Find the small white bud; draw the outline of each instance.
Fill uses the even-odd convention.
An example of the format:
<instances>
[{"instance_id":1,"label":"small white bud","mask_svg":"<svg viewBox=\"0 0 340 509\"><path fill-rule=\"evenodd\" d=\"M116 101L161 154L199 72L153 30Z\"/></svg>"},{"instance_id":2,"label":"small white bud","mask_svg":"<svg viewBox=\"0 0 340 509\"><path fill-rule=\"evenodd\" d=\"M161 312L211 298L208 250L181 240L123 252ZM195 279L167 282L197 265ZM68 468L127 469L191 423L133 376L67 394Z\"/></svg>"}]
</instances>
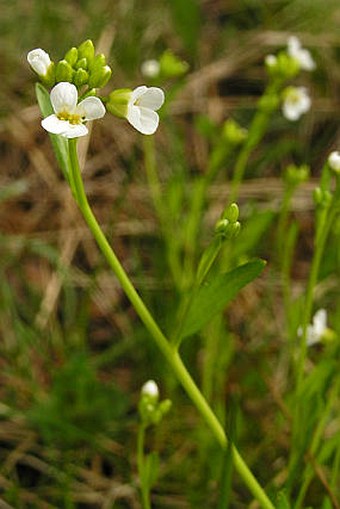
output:
<instances>
[{"instance_id":1,"label":"small white bud","mask_svg":"<svg viewBox=\"0 0 340 509\"><path fill-rule=\"evenodd\" d=\"M155 381L151 380L150 380L147 382L142 386L141 393L143 395L149 396L153 398L158 398L159 394L159 390L157 385Z\"/></svg>"},{"instance_id":2,"label":"small white bud","mask_svg":"<svg viewBox=\"0 0 340 509\"><path fill-rule=\"evenodd\" d=\"M265 57L265 64L270 67L276 65L277 61L277 57L271 54L270 54Z\"/></svg>"},{"instance_id":3,"label":"small white bud","mask_svg":"<svg viewBox=\"0 0 340 509\"><path fill-rule=\"evenodd\" d=\"M30 51L27 55L27 60L30 65L35 72L40 76L46 76L48 70L51 64L50 56L43 49L38 48Z\"/></svg>"},{"instance_id":4,"label":"small white bud","mask_svg":"<svg viewBox=\"0 0 340 509\"><path fill-rule=\"evenodd\" d=\"M151 59L143 62L141 66L141 73L146 77L150 78L154 78L158 76L160 71L160 64L157 60L153 59Z\"/></svg>"},{"instance_id":5,"label":"small white bud","mask_svg":"<svg viewBox=\"0 0 340 509\"><path fill-rule=\"evenodd\" d=\"M332 151L328 158L328 163L331 169L338 173L340 172L340 152L338 151Z\"/></svg>"}]
</instances>

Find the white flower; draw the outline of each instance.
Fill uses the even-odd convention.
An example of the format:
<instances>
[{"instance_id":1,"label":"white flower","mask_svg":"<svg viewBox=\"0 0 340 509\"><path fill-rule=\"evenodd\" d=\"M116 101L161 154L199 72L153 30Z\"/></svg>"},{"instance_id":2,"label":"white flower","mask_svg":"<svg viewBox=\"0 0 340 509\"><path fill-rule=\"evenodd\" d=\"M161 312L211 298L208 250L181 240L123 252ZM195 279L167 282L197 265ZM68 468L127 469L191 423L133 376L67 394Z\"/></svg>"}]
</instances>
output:
<instances>
[{"instance_id":1,"label":"white flower","mask_svg":"<svg viewBox=\"0 0 340 509\"><path fill-rule=\"evenodd\" d=\"M69 82L59 82L51 91L50 98L54 113L42 120L41 124L44 129L51 133L63 136L67 138L74 138L86 135L89 131L83 122L100 118L105 115L105 108L100 99L92 96L86 98L77 105L78 97L77 87Z\"/></svg>"},{"instance_id":2,"label":"white flower","mask_svg":"<svg viewBox=\"0 0 340 509\"><path fill-rule=\"evenodd\" d=\"M338 151L332 151L328 158L328 163L331 168L332 169L336 172L339 173L340 171L340 152Z\"/></svg>"},{"instance_id":3,"label":"white flower","mask_svg":"<svg viewBox=\"0 0 340 509\"><path fill-rule=\"evenodd\" d=\"M52 63L48 54L43 50L39 48L30 51L27 55L27 60L30 65L35 72L40 76L46 76L48 70L51 64Z\"/></svg>"},{"instance_id":4,"label":"white flower","mask_svg":"<svg viewBox=\"0 0 340 509\"><path fill-rule=\"evenodd\" d=\"M146 395L152 397L150 398L155 398L157 399L159 395L159 392L158 387L155 381L151 380L147 381L142 387L141 391L142 395Z\"/></svg>"},{"instance_id":5,"label":"white flower","mask_svg":"<svg viewBox=\"0 0 340 509\"><path fill-rule=\"evenodd\" d=\"M144 76L150 78L154 78L158 76L160 71L160 64L157 60L153 59L151 59L143 62L141 66L141 71Z\"/></svg>"},{"instance_id":6,"label":"white flower","mask_svg":"<svg viewBox=\"0 0 340 509\"><path fill-rule=\"evenodd\" d=\"M314 314L312 325L308 325L306 333L306 337L307 345L311 346L321 341L322 337L327 329L327 313L325 309L320 309Z\"/></svg>"},{"instance_id":7,"label":"white flower","mask_svg":"<svg viewBox=\"0 0 340 509\"><path fill-rule=\"evenodd\" d=\"M156 131L159 123L159 117L156 111L163 105L165 97L164 93L160 88L154 87L139 86L131 92L127 107L126 117L129 123L136 129L143 134L150 135Z\"/></svg>"},{"instance_id":8,"label":"white flower","mask_svg":"<svg viewBox=\"0 0 340 509\"><path fill-rule=\"evenodd\" d=\"M302 48L300 40L295 36L290 36L287 43L288 49L287 49L289 56L297 60L301 68L301 69L305 70L310 71L315 69L316 65L310 53L307 49Z\"/></svg>"},{"instance_id":9,"label":"white flower","mask_svg":"<svg viewBox=\"0 0 340 509\"><path fill-rule=\"evenodd\" d=\"M294 121L298 120L302 114L307 112L310 108L311 104L311 100L305 87L295 87L291 86L291 87L286 88L283 95L284 99L282 107L282 111L284 116L289 120Z\"/></svg>"}]
</instances>

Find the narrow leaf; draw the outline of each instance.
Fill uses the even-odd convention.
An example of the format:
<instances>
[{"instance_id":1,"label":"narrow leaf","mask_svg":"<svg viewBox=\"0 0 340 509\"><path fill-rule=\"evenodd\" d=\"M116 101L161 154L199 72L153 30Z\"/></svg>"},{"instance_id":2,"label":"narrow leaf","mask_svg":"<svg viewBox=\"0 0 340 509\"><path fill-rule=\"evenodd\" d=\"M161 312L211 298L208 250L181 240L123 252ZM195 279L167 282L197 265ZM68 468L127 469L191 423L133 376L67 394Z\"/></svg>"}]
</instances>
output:
<instances>
[{"instance_id":1,"label":"narrow leaf","mask_svg":"<svg viewBox=\"0 0 340 509\"><path fill-rule=\"evenodd\" d=\"M195 54L197 49L197 43L199 40L199 36L202 20L200 9L200 2L197 0L170 0L169 5L176 28L177 32L181 38L186 48L191 54Z\"/></svg>"},{"instance_id":2,"label":"narrow leaf","mask_svg":"<svg viewBox=\"0 0 340 509\"><path fill-rule=\"evenodd\" d=\"M67 140L60 136L53 134L49 134L54 152L59 165L65 177L68 181L68 149ZM38 103L41 111L44 118L53 113L53 109L50 101L50 97L48 92L42 84L38 83L36 85L36 94Z\"/></svg>"},{"instance_id":3,"label":"narrow leaf","mask_svg":"<svg viewBox=\"0 0 340 509\"><path fill-rule=\"evenodd\" d=\"M258 259L240 266L233 270L217 276L213 280L202 285L193 299L190 307L184 319L184 323L181 329L181 338L197 333L215 314L222 311L227 304L232 300L243 287L255 279L262 271L265 265L263 260Z\"/></svg>"}]
</instances>

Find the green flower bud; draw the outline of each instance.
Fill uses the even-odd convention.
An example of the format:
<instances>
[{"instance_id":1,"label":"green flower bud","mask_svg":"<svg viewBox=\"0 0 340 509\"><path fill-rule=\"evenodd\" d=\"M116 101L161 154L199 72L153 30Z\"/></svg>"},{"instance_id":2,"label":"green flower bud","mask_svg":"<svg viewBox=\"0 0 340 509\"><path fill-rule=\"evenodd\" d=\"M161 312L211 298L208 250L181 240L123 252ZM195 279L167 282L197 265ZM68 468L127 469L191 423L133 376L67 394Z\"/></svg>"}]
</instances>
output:
<instances>
[{"instance_id":1,"label":"green flower bud","mask_svg":"<svg viewBox=\"0 0 340 509\"><path fill-rule=\"evenodd\" d=\"M97 54L92 60L88 60L88 65L89 71L94 73L97 72L101 69L106 65L106 58L104 54L100 53L101 54Z\"/></svg>"},{"instance_id":2,"label":"green flower bud","mask_svg":"<svg viewBox=\"0 0 340 509\"><path fill-rule=\"evenodd\" d=\"M166 50L162 55L159 60L160 68L160 74L164 79L171 78L180 77L186 73L189 67L188 63L179 59L178 57L173 54L170 50Z\"/></svg>"},{"instance_id":3,"label":"green flower bud","mask_svg":"<svg viewBox=\"0 0 340 509\"><path fill-rule=\"evenodd\" d=\"M215 234L218 235L223 236L221 237L226 238L227 232L230 226L230 223L228 219L221 219L216 223L215 228Z\"/></svg>"},{"instance_id":4,"label":"green flower bud","mask_svg":"<svg viewBox=\"0 0 340 509\"><path fill-rule=\"evenodd\" d=\"M228 220L231 223L236 223L239 217L239 209L237 204L235 203L231 203L224 212L223 214L223 218Z\"/></svg>"},{"instance_id":5,"label":"green flower bud","mask_svg":"<svg viewBox=\"0 0 340 509\"><path fill-rule=\"evenodd\" d=\"M86 84L87 84L89 76L88 75L87 71L83 69L78 69L75 73L73 77L73 83L77 86L75 87L80 87Z\"/></svg>"},{"instance_id":6,"label":"green flower bud","mask_svg":"<svg viewBox=\"0 0 340 509\"><path fill-rule=\"evenodd\" d=\"M265 60L267 71L270 76L284 80L290 79L296 76L300 70L300 66L298 61L290 56L284 51L282 51L276 56L272 55L268 55Z\"/></svg>"},{"instance_id":7,"label":"green flower bud","mask_svg":"<svg viewBox=\"0 0 340 509\"><path fill-rule=\"evenodd\" d=\"M68 62L64 59L64 60L59 61L56 67L56 81L59 82L72 82L72 79L74 72L72 68Z\"/></svg>"},{"instance_id":8,"label":"green flower bud","mask_svg":"<svg viewBox=\"0 0 340 509\"><path fill-rule=\"evenodd\" d=\"M314 189L313 194L313 199L315 204L318 205L322 202L323 192L320 187L318 187Z\"/></svg>"},{"instance_id":9,"label":"green flower bud","mask_svg":"<svg viewBox=\"0 0 340 509\"><path fill-rule=\"evenodd\" d=\"M232 119L228 119L223 125L222 134L225 139L233 145L238 145L242 143L247 137L247 130L239 126L239 124Z\"/></svg>"},{"instance_id":10,"label":"green flower bud","mask_svg":"<svg viewBox=\"0 0 340 509\"><path fill-rule=\"evenodd\" d=\"M72 47L65 55L64 59L73 67L77 61L78 59L78 51L76 47Z\"/></svg>"},{"instance_id":11,"label":"green flower bud","mask_svg":"<svg viewBox=\"0 0 340 509\"><path fill-rule=\"evenodd\" d=\"M40 77L42 82L48 87L53 87L56 82L56 67L54 62L51 62L51 63L45 75Z\"/></svg>"},{"instance_id":12,"label":"green flower bud","mask_svg":"<svg viewBox=\"0 0 340 509\"><path fill-rule=\"evenodd\" d=\"M159 408L160 412L162 416L162 418L170 411L172 404L171 400L167 399L166 399L161 402L160 401Z\"/></svg>"},{"instance_id":13,"label":"green flower bud","mask_svg":"<svg viewBox=\"0 0 340 509\"><path fill-rule=\"evenodd\" d=\"M215 230L215 234L218 236L222 237L223 240L234 238L239 234L241 226L239 222L237 221L234 223L230 223L227 218L222 218L216 223Z\"/></svg>"},{"instance_id":14,"label":"green flower bud","mask_svg":"<svg viewBox=\"0 0 340 509\"><path fill-rule=\"evenodd\" d=\"M78 48L78 59L86 58L88 62L92 62L94 58L95 50L93 43L90 39L89 39L80 44Z\"/></svg>"},{"instance_id":15,"label":"green flower bud","mask_svg":"<svg viewBox=\"0 0 340 509\"><path fill-rule=\"evenodd\" d=\"M89 89L82 97L83 99L90 96L97 96L97 92L96 89Z\"/></svg>"},{"instance_id":16,"label":"green flower bud","mask_svg":"<svg viewBox=\"0 0 340 509\"><path fill-rule=\"evenodd\" d=\"M80 59L79 58L74 67L77 69L82 69L86 70L88 67L88 60L84 57Z\"/></svg>"},{"instance_id":17,"label":"green flower bud","mask_svg":"<svg viewBox=\"0 0 340 509\"><path fill-rule=\"evenodd\" d=\"M89 86L93 88L100 88L105 86L111 78L112 72L111 68L107 65L106 65L97 71L91 72L89 79Z\"/></svg>"},{"instance_id":18,"label":"green flower bud","mask_svg":"<svg viewBox=\"0 0 340 509\"><path fill-rule=\"evenodd\" d=\"M285 182L290 186L294 187L308 180L310 174L310 170L308 166L307 165L303 165L299 167L298 167L294 165L289 165L286 169L283 176Z\"/></svg>"},{"instance_id":19,"label":"green flower bud","mask_svg":"<svg viewBox=\"0 0 340 509\"><path fill-rule=\"evenodd\" d=\"M321 337L321 341L325 343L330 343L334 342L337 338L337 335L335 331L327 327L326 327L323 332Z\"/></svg>"},{"instance_id":20,"label":"green flower bud","mask_svg":"<svg viewBox=\"0 0 340 509\"><path fill-rule=\"evenodd\" d=\"M329 206L332 200L332 195L329 191L325 190L323 190L319 187L318 187L314 189L313 196L314 201L316 205L322 208L325 208Z\"/></svg>"},{"instance_id":21,"label":"green flower bud","mask_svg":"<svg viewBox=\"0 0 340 509\"><path fill-rule=\"evenodd\" d=\"M129 89L117 89L110 93L108 99L106 103L106 107L109 112L116 116L120 118L125 118L127 114L127 109L131 94L132 91Z\"/></svg>"}]
</instances>

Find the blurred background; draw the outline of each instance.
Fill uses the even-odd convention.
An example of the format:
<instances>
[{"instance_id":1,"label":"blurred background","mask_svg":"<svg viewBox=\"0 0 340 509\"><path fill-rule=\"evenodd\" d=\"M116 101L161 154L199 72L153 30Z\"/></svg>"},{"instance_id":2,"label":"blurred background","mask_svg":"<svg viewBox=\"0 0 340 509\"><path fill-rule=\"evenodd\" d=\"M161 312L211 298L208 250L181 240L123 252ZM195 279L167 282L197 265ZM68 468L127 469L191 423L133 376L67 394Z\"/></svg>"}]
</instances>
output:
<instances>
[{"instance_id":1,"label":"blurred background","mask_svg":"<svg viewBox=\"0 0 340 509\"><path fill-rule=\"evenodd\" d=\"M313 108L300 122L288 125L278 111L261 146L252 157L239 198L242 219L256 215L261 226L247 247L247 256L262 256L271 264L275 214L282 195L282 170L290 163L311 165L311 180L300 187L292 203L292 214L299 225L300 235L292 269L295 293L301 292L307 276L313 248L313 191L329 151L339 149L340 9L337 0L122 0L70 1L14 0L0 2L0 160L0 508L140 508L136 460L137 404L141 385L151 377L159 382L162 394L174 401L173 410L152 437L152 447L160 452L161 467L153 498L155 508L216 507L221 459L215 444L165 364L106 265L77 210L56 163L48 137L42 128L34 91L35 76L26 62L27 51L40 46L58 61L70 47L90 38L106 57L114 73L106 90L151 84L140 72L144 60L158 58L168 48L189 66L185 76L161 86L173 97L163 110L160 127L155 137L159 175L172 218L174 239L185 221L185 204L193 180L206 172L211 140L208 134L231 116L244 126L248 125L268 79L263 64L265 56L285 47L288 36L295 34L312 53L318 69L297 79L312 92ZM241 448L264 484L278 485L290 447L284 424L280 439L274 424L283 422L278 416L288 381L278 364L283 316L279 285L274 270L246 289L228 311L228 344L216 367L215 409L235 404ZM129 275L165 330L172 321L178 293L167 265L166 248L151 199L144 170L142 138L127 122L107 114L80 145L84 179L90 202ZM318 296L333 314L333 328L339 330L338 253L339 232L334 237L322 266L323 282ZM209 192L199 241L204 245L228 197L227 179L221 179ZM185 356L197 382L201 384L204 343L198 339L185 345ZM231 508L248 507L249 496L238 478ZM318 506L320 487L317 482L309 496L311 505ZM231 167L225 162L225 175L230 177Z\"/></svg>"}]
</instances>

